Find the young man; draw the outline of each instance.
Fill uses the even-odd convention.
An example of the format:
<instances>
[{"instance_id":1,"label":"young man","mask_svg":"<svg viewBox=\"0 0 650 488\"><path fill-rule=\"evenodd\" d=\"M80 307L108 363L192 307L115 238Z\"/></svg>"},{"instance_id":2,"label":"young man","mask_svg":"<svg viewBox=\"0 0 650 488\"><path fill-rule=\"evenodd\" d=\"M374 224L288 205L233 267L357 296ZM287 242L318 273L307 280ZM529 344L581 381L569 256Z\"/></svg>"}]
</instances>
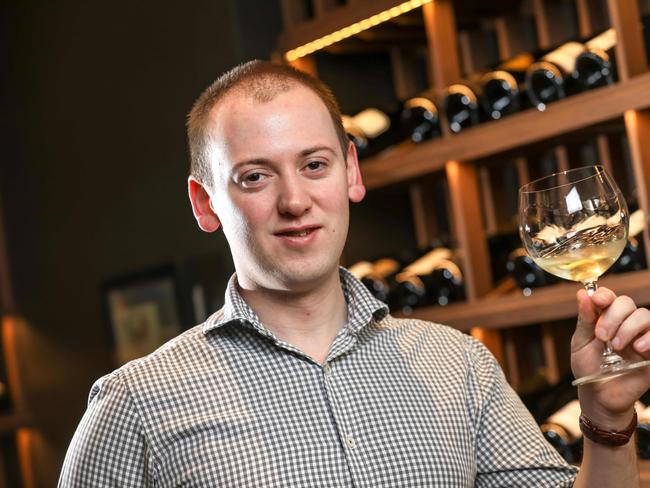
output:
<instances>
[{"instance_id":1,"label":"young man","mask_svg":"<svg viewBox=\"0 0 650 488\"><path fill-rule=\"evenodd\" d=\"M321 83L287 67L257 61L244 64L223 75L199 98L190 114L188 127L192 164L188 190L198 226L208 233L223 228L237 269L229 284L224 308L146 357L130 363L99 380L92 388L88 408L69 447L59 486L221 486L390 487L423 486L609 487L638 486L635 447L627 434L617 434L622 446L603 445L604 433L585 440L582 470L568 466L542 438L538 428L506 381L494 358L475 340L451 328L416 320L396 319L338 264L348 229L348 201L359 202L365 194L354 146L347 140L334 99ZM650 357L650 311L636 308L632 300L602 288L592 297L578 293L579 318L572 344L572 368L577 377L597 370L604 338L614 338L614 346L629 356ZM607 382L579 388L582 413L603 431L623 431L632 425L634 401L650 386L648 369Z\"/></svg>"}]
</instances>

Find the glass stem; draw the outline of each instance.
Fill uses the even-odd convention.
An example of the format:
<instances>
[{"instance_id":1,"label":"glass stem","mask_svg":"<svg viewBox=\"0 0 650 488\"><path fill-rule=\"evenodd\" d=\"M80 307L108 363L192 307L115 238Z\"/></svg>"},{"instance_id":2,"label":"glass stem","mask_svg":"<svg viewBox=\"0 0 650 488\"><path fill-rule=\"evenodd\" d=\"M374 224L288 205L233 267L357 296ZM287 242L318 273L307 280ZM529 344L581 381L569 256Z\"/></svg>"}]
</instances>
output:
<instances>
[{"instance_id":1,"label":"glass stem","mask_svg":"<svg viewBox=\"0 0 650 488\"><path fill-rule=\"evenodd\" d=\"M623 360L619 355L613 352L613 349L609 340L605 341L603 345L602 363L601 368L605 367L622 362ZM588 296L592 296L598 288L597 281L591 281L589 282L585 282L584 285L587 292Z\"/></svg>"}]
</instances>

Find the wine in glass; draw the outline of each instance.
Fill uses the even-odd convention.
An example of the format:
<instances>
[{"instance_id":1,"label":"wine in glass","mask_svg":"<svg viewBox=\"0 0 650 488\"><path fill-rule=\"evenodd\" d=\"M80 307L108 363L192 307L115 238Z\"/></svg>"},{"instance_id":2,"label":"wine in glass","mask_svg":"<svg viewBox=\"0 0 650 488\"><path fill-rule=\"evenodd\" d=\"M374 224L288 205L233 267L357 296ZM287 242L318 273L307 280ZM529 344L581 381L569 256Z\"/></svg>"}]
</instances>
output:
<instances>
[{"instance_id":1,"label":"wine in glass","mask_svg":"<svg viewBox=\"0 0 650 488\"><path fill-rule=\"evenodd\" d=\"M618 187L602 166L596 165L561 172L535 180L519 189L519 228L521 239L528 254L541 268L558 277L582 283L590 296L596 291L598 278L617 260L625 247L628 235L629 215L626 203ZM612 378L650 364L650 360L635 362L627 361L613 351L610 343L606 340L600 370L591 375L577 379L573 382L574 386Z\"/></svg>"}]
</instances>

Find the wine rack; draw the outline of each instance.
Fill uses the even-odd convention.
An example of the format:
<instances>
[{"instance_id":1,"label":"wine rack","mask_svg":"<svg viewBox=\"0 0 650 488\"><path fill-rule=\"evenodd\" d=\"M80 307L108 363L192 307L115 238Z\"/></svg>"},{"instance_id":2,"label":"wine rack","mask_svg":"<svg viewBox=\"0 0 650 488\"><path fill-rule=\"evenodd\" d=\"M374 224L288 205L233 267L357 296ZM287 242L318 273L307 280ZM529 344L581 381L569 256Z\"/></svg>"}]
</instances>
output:
<instances>
[{"instance_id":1,"label":"wine rack","mask_svg":"<svg viewBox=\"0 0 650 488\"><path fill-rule=\"evenodd\" d=\"M559 341L566 341L550 322L573 318L577 312L575 293L580 286L566 282L537 290L529 297L493 279L487 239L505 230L516 231L510 215L501 215L498 199L503 190L495 186L489 170L495 164L510 164L522 183L539 174L529 155L551 150L558 169L567 169L581 151L594 153L618 180L622 164L618 139L612 136L612 127L627 139L633 186L625 182L622 187L634 186L635 197L646 216L650 214L650 79L640 17L650 11L646 0L533 0L520 2L518 15L513 14L515 2L491 2L476 28L458 28L470 8L479 8L476 2L434 0L421 6L422 35L409 35L410 47L386 34L376 36L374 41L388 44L396 99L412 96L418 82L412 59L418 56L426 61L429 90L436 96L439 106L446 87L463 79L470 72L485 69L485 59L491 59L490 48L496 49L495 61L503 61L526 50L546 49L575 37L587 38L610 26L617 32L616 58L619 82L608 86L581 93L547 105L545 112L530 109L451 134L447 129L441 138L415 145L404 144L361 163L365 186L371 191L402 184L409 189L417 245L425 246L435 237L436 226L432 221L432 191L428 184L432 175L442 175L447 183L449 215L454 239L460 249L467 296L466 302L414 310L413 316L467 330L485 342L503 366L515 388L522 379L517 372L517 346L513 329L540 323L544 354L549 365L568 361L568 355L559 357ZM313 1L312 8L305 8L305 0L283 0L285 30L278 40L278 59L285 52L406 3L396 0ZM603 277L602 284L635 299L641 305L650 304L650 270ZM291 61L294 66L322 77L314 54ZM362 49L363 44L353 40L344 47L329 50L333 53ZM650 236L647 224L642 236L646 254L650 257ZM574 136L590 142L571 145Z\"/></svg>"}]
</instances>

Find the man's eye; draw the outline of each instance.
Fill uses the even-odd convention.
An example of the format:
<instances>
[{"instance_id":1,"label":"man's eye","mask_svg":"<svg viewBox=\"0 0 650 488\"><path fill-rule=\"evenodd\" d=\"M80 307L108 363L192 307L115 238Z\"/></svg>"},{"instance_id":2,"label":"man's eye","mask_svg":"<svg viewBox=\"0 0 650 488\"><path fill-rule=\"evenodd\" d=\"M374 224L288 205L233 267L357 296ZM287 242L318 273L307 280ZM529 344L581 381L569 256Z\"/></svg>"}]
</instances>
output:
<instances>
[{"instance_id":1,"label":"man's eye","mask_svg":"<svg viewBox=\"0 0 650 488\"><path fill-rule=\"evenodd\" d=\"M319 169L324 166L324 163L321 161L312 161L307 164L307 168L310 170L314 171Z\"/></svg>"},{"instance_id":2,"label":"man's eye","mask_svg":"<svg viewBox=\"0 0 650 488\"><path fill-rule=\"evenodd\" d=\"M247 182L252 182L252 183L261 181L264 175L261 173L250 173L243 178Z\"/></svg>"}]
</instances>

